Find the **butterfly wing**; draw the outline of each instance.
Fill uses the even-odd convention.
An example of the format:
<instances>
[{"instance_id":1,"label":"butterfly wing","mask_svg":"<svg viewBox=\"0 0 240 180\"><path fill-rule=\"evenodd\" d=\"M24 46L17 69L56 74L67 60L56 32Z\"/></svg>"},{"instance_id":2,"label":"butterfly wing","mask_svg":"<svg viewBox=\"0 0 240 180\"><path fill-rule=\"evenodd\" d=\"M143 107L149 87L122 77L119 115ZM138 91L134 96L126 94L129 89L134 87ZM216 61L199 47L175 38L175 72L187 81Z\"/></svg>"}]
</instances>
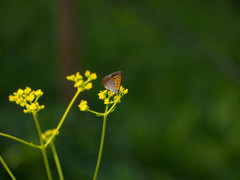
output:
<instances>
[{"instance_id":1,"label":"butterfly wing","mask_svg":"<svg viewBox=\"0 0 240 180\"><path fill-rule=\"evenodd\" d=\"M114 73L113 73L105 77L102 82L104 87L109 90L115 93L117 93L118 92L121 85L122 74L123 73L119 71Z\"/></svg>"},{"instance_id":2,"label":"butterfly wing","mask_svg":"<svg viewBox=\"0 0 240 180\"><path fill-rule=\"evenodd\" d=\"M121 74L115 74L117 75L113 75L112 78L115 84L116 91L118 91L121 85L121 81L122 77Z\"/></svg>"}]
</instances>

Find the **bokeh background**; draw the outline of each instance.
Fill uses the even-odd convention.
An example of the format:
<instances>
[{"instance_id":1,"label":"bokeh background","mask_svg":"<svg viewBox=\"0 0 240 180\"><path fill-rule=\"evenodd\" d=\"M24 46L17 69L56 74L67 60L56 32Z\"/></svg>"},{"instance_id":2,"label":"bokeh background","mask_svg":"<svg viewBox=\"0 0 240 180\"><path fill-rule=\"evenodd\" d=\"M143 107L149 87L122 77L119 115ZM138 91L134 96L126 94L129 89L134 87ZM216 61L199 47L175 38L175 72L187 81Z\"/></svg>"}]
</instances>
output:
<instances>
[{"instance_id":1,"label":"bokeh background","mask_svg":"<svg viewBox=\"0 0 240 180\"><path fill-rule=\"evenodd\" d=\"M137 1L115 0L61 0L57 1L37 0L0 0L0 112L0 132L8 133L31 142L39 143L36 129L32 116L23 114L22 108L8 101L8 95L20 88L30 87L34 89L41 89L45 93L39 102L47 107L40 113L39 118L43 130L56 127L75 91L71 82L67 82L65 77L78 71L82 73L87 69L97 73L98 79L94 82L92 90L81 95L71 110L56 140L56 146L65 178L69 180L92 179L96 163L101 133L102 119L91 114L80 112L77 107L81 98L86 99L93 110L104 111L104 106L96 94L102 89L101 80L105 75L121 70L123 74L122 84L129 92L108 119L105 142L99 176L99 180L196 180L200 179L235 180L240 179L240 33L240 3L236 0L201 0L189 1L167 0L141 0ZM0 153L18 179L47 179L44 164L40 151L0 136ZM48 151L54 178L58 179L56 168L50 151ZM10 179L2 165L0 165L0 180Z\"/></svg>"}]
</instances>

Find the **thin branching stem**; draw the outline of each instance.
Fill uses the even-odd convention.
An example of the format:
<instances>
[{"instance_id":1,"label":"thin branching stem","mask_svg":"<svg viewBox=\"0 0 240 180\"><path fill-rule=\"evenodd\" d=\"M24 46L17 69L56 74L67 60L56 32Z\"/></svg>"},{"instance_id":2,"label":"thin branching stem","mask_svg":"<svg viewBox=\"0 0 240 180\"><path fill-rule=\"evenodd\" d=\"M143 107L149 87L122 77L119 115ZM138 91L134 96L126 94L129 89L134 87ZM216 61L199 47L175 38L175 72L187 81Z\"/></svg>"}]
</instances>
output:
<instances>
[{"instance_id":1,"label":"thin branching stem","mask_svg":"<svg viewBox=\"0 0 240 180\"><path fill-rule=\"evenodd\" d=\"M49 139L45 144L44 146L47 147L48 145L53 139L54 138L61 127L68 113L76 99L81 91L81 90L78 89L71 101L68 106L59 123L55 131Z\"/></svg>"},{"instance_id":2,"label":"thin branching stem","mask_svg":"<svg viewBox=\"0 0 240 180\"><path fill-rule=\"evenodd\" d=\"M64 179L60 163L57 153L55 146L54 141L50 143L51 147L51 148L53 155L56 165L59 176L59 178L60 180L64 180Z\"/></svg>"},{"instance_id":3,"label":"thin branching stem","mask_svg":"<svg viewBox=\"0 0 240 180\"><path fill-rule=\"evenodd\" d=\"M52 180L52 177L50 168L47 155L45 145L44 147L44 143L42 137L42 133L39 122L37 116L36 112L35 114L34 112L33 115L37 129L41 145L41 148L44 161L46 170L47 171L48 179L51 180Z\"/></svg>"},{"instance_id":4,"label":"thin branching stem","mask_svg":"<svg viewBox=\"0 0 240 180\"><path fill-rule=\"evenodd\" d=\"M94 175L93 180L96 180L97 178L98 173L101 160L102 152L104 143L105 133L106 125L107 115L108 105L106 105L105 114L103 120L102 133L100 146L99 151L98 158L95 171Z\"/></svg>"},{"instance_id":5,"label":"thin branching stem","mask_svg":"<svg viewBox=\"0 0 240 180\"><path fill-rule=\"evenodd\" d=\"M12 180L16 180L16 179L11 171L8 167L4 160L3 159L1 155L0 156L0 160L4 167L8 173Z\"/></svg>"},{"instance_id":6,"label":"thin branching stem","mask_svg":"<svg viewBox=\"0 0 240 180\"><path fill-rule=\"evenodd\" d=\"M3 133L0 133L0 136L3 136L17 141L26 145L36 148L41 149L41 146L33 144L34 143L30 143L19 138L15 137L14 136Z\"/></svg>"}]
</instances>

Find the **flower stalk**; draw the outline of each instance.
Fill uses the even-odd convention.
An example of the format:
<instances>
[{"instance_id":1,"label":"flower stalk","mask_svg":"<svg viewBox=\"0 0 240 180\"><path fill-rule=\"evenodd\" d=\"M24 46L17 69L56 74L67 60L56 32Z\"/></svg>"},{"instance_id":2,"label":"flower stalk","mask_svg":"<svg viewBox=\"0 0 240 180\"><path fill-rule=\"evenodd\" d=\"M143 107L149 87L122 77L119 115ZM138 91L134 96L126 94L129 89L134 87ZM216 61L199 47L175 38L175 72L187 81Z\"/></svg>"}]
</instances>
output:
<instances>
[{"instance_id":1,"label":"flower stalk","mask_svg":"<svg viewBox=\"0 0 240 180\"><path fill-rule=\"evenodd\" d=\"M104 113L100 113L89 109L89 107L87 103L87 101L83 100L80 103L78 107L79 107L80 111L85 111L90 112L98 116L103 116L103 122L101 139L98 156L97 162L94 174L93 180L96 180L98 175L100 165L101 161L102 153L104 144L106 125L107 119L108 113L109 115L113 111L116 106L116 104L121 102L121 97L128 93L128 89L125 89L121 86L118 93L114 93L111 91L106 90L98 92L99 99L103 100L105 105L106 105L105 111ZM112 105L109 110L109 106L111 103Z\"/></svg>"},{"instance_id":2,"label":"flower stalk","mask_svg":"<svg viewBox=\"0 0 240 180\"><path fill-rule=\"evenodd\" d=\"M71 108L76 99L81 91L78 89L71 101L68 106L61 119L56 129L56 130L51 136L45 144L44 146L47 147L51 142L56 135L58 131L59 131L69 112L69 111Z\"/></svg>"},{"instance_id":3,"label":"flower stalk","mask_svg":"<svg viewBox=\"0 0 240 180\"><path fill-rule=\"evenodd\" d=\"M103 148L105 135L106 123L107 119L107 115L108 105L106 105L105 113L104 116L103 120L102 133L100 146L99 151L97 162L95 171L94 175L93 180L96 180L98 175L99 168L101 160Z\"/></svg>"},{"instance_id":4,"label":"flower stalk","mask_svg":"<svg viewBox=\"0 0 240 180\"><path fill-rule=\"evenodd\" d=\"M60 163L57 153L54 142L51 142L51 148L53 155L56 165L59 177L60 180L64 180L64 179L61 166Z\"/></svg>"},{"instance_id":5,"label":"flower stalk","mask_svg":"<svg viewBox=\"0 0 240 180\"><path fill-rule=\"evenodd\" d=\"M40 141L41 147L41 149L45 165L46 171L47 171L48 179L51 180L52 180L52 176L49 164L47 155L45 145L44 147L44 142L42 137L42 133L39 122L37 116L36 112L35 114L34 112L33 115L37 129Z\"/></svg>"},{"instance_id":6,"label":"flower stalk","mask_svg":"<svg viewBox=\"0 0 240 180\"><path fill-rule=\"evenodd\" d=\"M9 169L7 165L3 159L1 155L0 156L0 160L4 167L8 173L12 180L16 180L15 176L13 174L10 169Z\"/></svg>"},{"instance_id":7,"label":"flower stalk","mask_svg":"<svg viewBox=\"0 0 240 180\"><path fill-rule=\"evenodd\" d=\"M56 137L59 133L59 131L63 124L70 110L77 98L80 93L85 90L90 90L93 86L91 81L97 79L96 73L92 73L88 70L84 73L86 80L84 80L84 77L78 72L75 74L65 77L70 81L74 82L74 87L78 89L66 109L56 128L47 131L43 133L42 132L37 115L39 111L45 108L45 106L38 103L39 98L43 95L43 92L39 89L35 91L28 87L24 89L19 89L11 95L9 97L10 102L14 102L24 108L23 111L25 113L32 114L35 122L39 137L40 145L37 145L30 142L25 141L21 139L4 133L0 133L0 135L17 141L24 144L34 148L41 149L47 174L49 180L53 180L46 150L47 146L50 144L51 149L55 162L60 180L64 180L62 170L54 142ZM81 111L87 111L94 114L98 116L103 116L102 132L100 144L97 161L95 170L93 180L97 179L102 156L105 136L106 127L107 119L108 114L112 113L115 109L116 105L121 102L121 98L128 93L128 89L125 89L121 86L118 91L114 91L114 92L106 90L101 91L98 93L99 99L103 100L103 103L106 105L104 113L97 112L90 109L87 101L83 100L81 102L78 106ZM0 155L0 160L12 179L16 179L11 172Z\"/></svg>"},{"instance_id":8,"label":"flower stalk","mask_svg":"<svg viewBox=\"0 0 240 180\"><path fill-rule=\"evenodd\" d=\"M30 143L19 138L15 137L14 136L3 133L0 133L0 136L3 136L14 140L29 146L34 148L41 149L41 146L33 144L34 143Z\"/></svg>"}]
</instances>

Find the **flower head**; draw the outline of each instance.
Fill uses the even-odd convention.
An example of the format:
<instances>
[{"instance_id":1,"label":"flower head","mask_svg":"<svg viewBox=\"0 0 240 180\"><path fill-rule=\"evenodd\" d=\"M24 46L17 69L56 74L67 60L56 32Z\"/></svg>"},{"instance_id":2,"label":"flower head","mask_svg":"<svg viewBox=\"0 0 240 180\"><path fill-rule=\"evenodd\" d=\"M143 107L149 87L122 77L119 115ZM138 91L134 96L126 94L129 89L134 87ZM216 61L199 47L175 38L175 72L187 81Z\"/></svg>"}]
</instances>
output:
<instances>
[{"instance_id":1,"label":"flower head","mask_svg":"<svg viewBox=\"0 0 240 180\"><path fill-rule=\"evenodd\" d=\"M81 111L85 111L90 108L88 106L87 104L87 101L83 100L82 100L80 104L78 106Z\"/></svg>"},{"instance_id":2,"label":"flower head","mask_svg":"<svg viewBox=\"0 0 240 180\"><path fill-rule=\"evenodd\" d=\"M104 100L106 96L107 90L103 90L105 91L101 91L98 93L99 99L100 99Z\"/></svg>"},{"instance_id":3,"label":"flower head","mask_svg":"<svg viewBox=\"0 0 240 180\"><path fill-rule=\"evenodd\" d=\"M122 96L128 93L128 89L124 89L122 85L119 90L119 94L123 95Z\"/></svg>"},{"instance_id":4,"label":"flower head","mask_svg":"<svg viewBox=\"0 0 240 180\"><path fill-rule=\"evenodd\" d=\"M66 77L68 81L69 80L74 82L74 87L78 88L79 91L88 90L90 90L92 87L92 83L89 81L95 80L97 78L96 73L92 73L88 70L85 71L85 76L87 79L88 80L84 80L82 74L81 76L79 72L77 72L77 73Z\"/></svg>"},{"instance_id":5,"label":"flower head","mask_svg":"<svg viewBox=\"0 0 240 180\"><path fill-rule=\"evenodd\" d=\"M15 91L12 96L11 94L9 97L9 101L12 102L14 102L22 107L25 107L24 112L25 113L35 113L43 109L44 109L45 106L43 105L39 105L38 100L43 94L43 93L40 89L36 91L31 90L31 88L27 87L23 90L24 89L18 89L16 93Z\"/></svg>"},{"instance_id":6,"label":"flower head","mask_svg":"<svg viewBox=\"0 0 240 180\"><path fill-rule=\"evenodd\" d=\"M118 103L122 101L119 100L121 100L120 96L114 96L114 102Z\"/></svg>"},{"instance_id":7,"label":"flower head","mask_svg":"<svg viewBox=\"0 0 240 180\"><path fill-rule=\"evenodd\" d=\"M108 91L108 96L109 98L113 96L115 94L111 91Z\"/></svg>"},{"instance_id":8,"label":"flower head","mask_svg":"<svg viewBox=\"0 0 240 180\"><path fill-rule=\"evenodd\" d=\"M98 93L99 99L104 100L104 104L110 104L117 103L121 102L121 98L126 94L128 93L128 89L125 89L121 86L118 93L114 93L111 91L107 90L101 91Z\"/></svg>"}]
</instances>

